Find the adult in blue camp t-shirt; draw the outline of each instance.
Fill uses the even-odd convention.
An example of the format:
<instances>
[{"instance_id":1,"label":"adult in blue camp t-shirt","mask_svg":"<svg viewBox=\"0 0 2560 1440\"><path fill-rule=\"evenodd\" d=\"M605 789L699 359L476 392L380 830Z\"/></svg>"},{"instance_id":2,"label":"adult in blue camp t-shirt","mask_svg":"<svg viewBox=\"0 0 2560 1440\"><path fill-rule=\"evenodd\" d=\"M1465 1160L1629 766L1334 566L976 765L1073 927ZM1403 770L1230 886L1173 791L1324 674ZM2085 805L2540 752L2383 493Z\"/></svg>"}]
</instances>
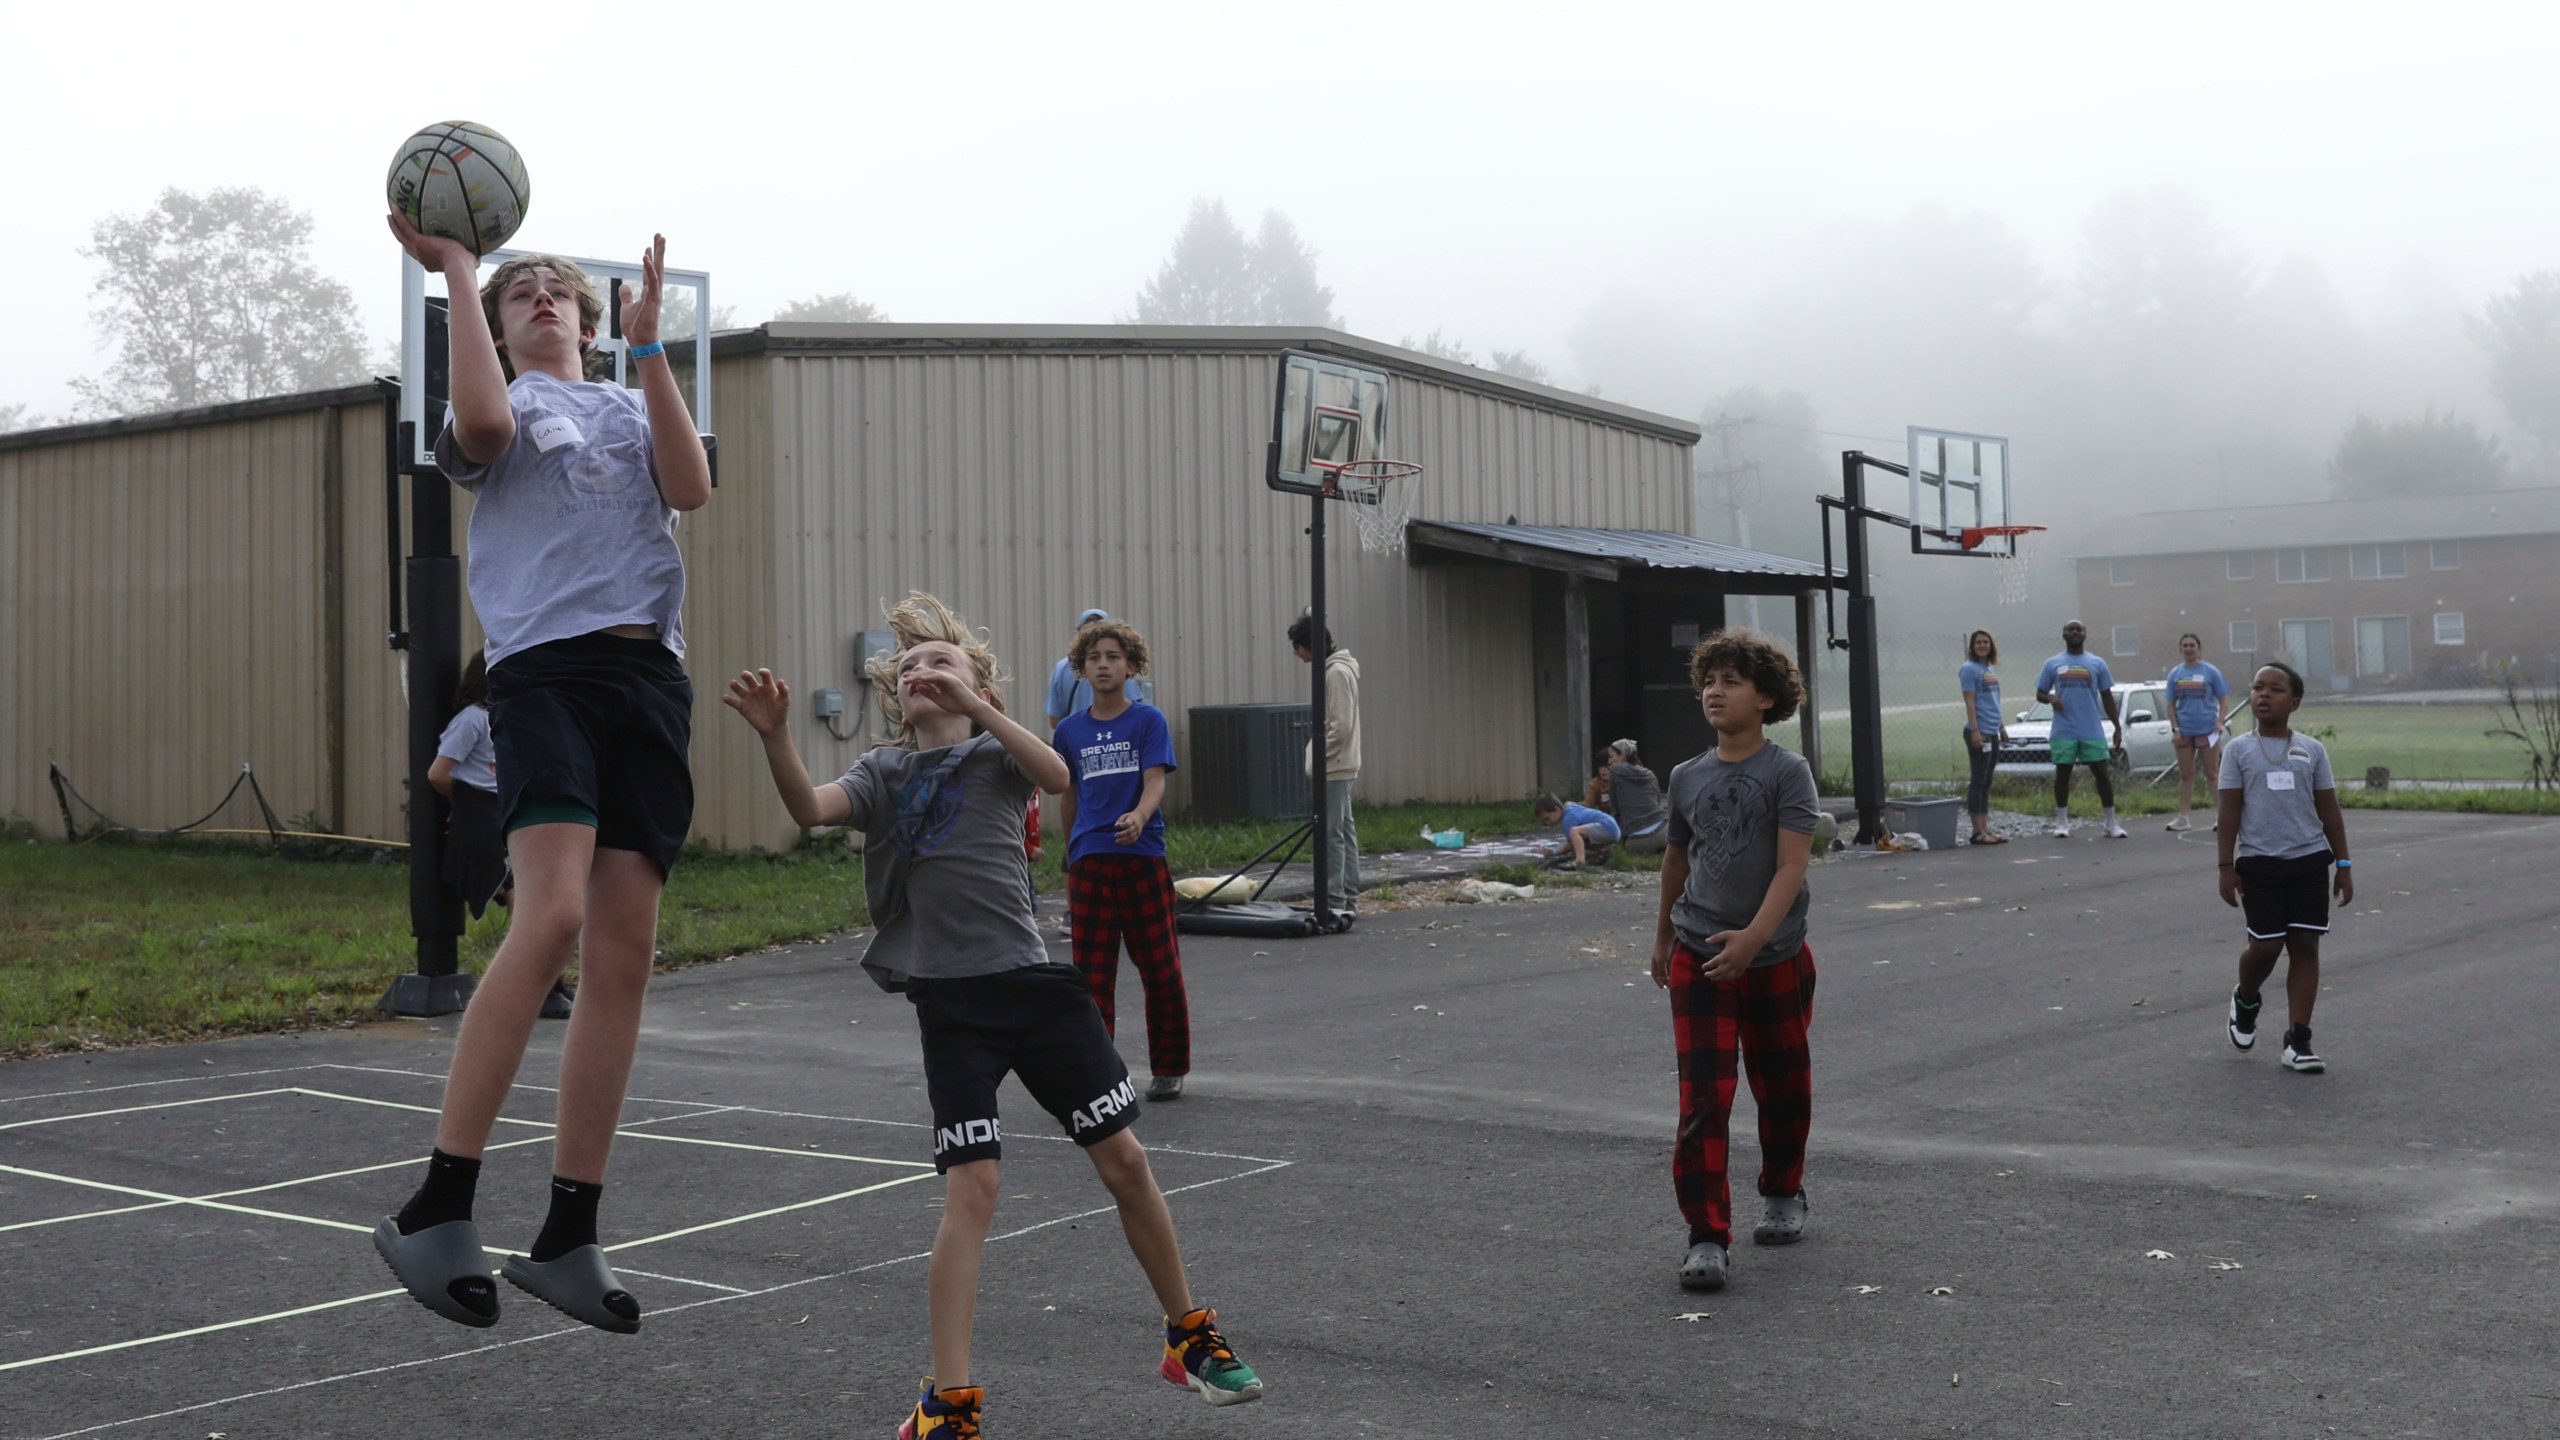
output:
<instances>
[{"instance_id":1,"label":"adult in blue camp t-shirt","mask_svg":"<svg viewBox=\"0 0 2560 1440\"><path fill-rule=\"evenodd\" d=\"M1966 713L1963 735L1970 770L1965 802L1976 845L2006 843L1989 828L1989 789L1997 764L1999 747L2006 737L1997 667L1998 647L1990 631L1977 629L1967 638L1966 659L1959 669L1959 685Z\"/></svg>"},{"instance_id":2,"label":"adult in blue camp t-shirt","mask_svg":"<svg viewBox=\"0 0 2560 1440\"><path fill-rule=\"evenodd\" d=\"M2201 637L2191 632L2179 637L2181 663L2168 671L2166 679L2173 719L2173 745L2182 771L2177 815L2165 827L2172 832L2190 830L2189 812L2198 770L2212 756L2223 729L2223 702L2230 692L2227 682L2216 666L2202 660Z\"/></svg>"},{"instance_id":3,"label":"adult in blue camp t-shirt","mask_svg":"<svg viewBox=\"0 0 2560 1440\"><path fill-rule=\"evenodd\" d=\"M2086 626L2074 618L2063 627L2064 651L2048 659L2039 672L2036 698L2053 709L2049 740L2054 771L2055 838L2068 838L2072 765L2085 764L2095 777L2104 812L2105 834L2108 838L2129 838L2117 819L2110 764L2110 727L2114 746L2122 745L2122 733L2111 673L2103 659L2085 652Z\"/></svg>"}]
</instances>

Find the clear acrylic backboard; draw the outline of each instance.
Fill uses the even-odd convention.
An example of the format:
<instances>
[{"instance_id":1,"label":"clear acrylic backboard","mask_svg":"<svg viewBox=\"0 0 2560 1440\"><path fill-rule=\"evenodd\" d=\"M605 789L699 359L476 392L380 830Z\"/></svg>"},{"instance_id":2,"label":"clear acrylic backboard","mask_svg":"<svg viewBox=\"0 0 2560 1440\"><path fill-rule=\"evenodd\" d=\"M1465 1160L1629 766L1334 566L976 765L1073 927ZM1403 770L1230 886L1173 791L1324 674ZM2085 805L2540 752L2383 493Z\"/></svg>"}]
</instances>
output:
<instances>
[{"instance_id":1,"label":"clear acrylic backboard","mask_svg":"<svg viewBox=\"0 0 2560 1440\"><path fill-rule=\"evenodd\" d=\"M1914 553L2005 559L2016 553L2016 537L2008 535L1977 535L1975 545L1966 546L1964 531L2011 525L2008 440L1998 437L1912 426L1907 429L1910 510Z\"/></svg>"}]
</instances>

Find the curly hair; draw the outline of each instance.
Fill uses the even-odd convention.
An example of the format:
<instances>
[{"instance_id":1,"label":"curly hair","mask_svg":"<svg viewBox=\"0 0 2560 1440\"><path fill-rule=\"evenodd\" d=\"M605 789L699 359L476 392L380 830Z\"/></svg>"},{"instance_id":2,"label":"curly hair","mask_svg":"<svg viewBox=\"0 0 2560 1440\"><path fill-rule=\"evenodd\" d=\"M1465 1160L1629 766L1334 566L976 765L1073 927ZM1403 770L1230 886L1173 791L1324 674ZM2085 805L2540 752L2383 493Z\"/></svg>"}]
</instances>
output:
<instances>
[{"instance_id":1,"label":"curly hair","mask_svg":"<svg viewBox=\"0 0 2560 1440\"><path fill-rule=\"evenodd\" d=\"M976 687L989 693L997 710L1004 710L1000 684L1010 678L995 656L984 631L973 628L937 598L920 591L913 591L893 607L883 601L883 610L897 647L872 657L865 668L886 723L901 747L914 748L914 729L904 715L898 686L899 667L907 651L927 642L945 642L957 647L970 663Z\"/></svg>"},{"instance_id":2,"label":"curly hair","mask_svg":"<svg viewBox=\"0 0 2560 1440\"><path fill-rule=\"evenodd\" d=\"M1791 718L1803 701L1802 681L1795 662L1783 646L1764 635L1745 629L1729 627L1702 638L1690 655L1689 676L1694 690L1703 691L1714 672L1730 668L1745 677L1762 696L1773 702L1765 712L1764 724L1775 724Z\"/></svg>"},{"instance_id":3,"label":"curly hair","mask_svg":"<svg viewBox=\"0 0 2560 1440\"><path fill-rule=\"evenodd\" d=\"M1129 664L1130 675L1146 675L1149 664L1149 650L1143 637L1133 626L1121 621L1106 618L1087 623L1077 631L1068 655L1071 668L1081 677L1092 644L1108 638L1117 642Z\"/></svg>"}]
</instances>

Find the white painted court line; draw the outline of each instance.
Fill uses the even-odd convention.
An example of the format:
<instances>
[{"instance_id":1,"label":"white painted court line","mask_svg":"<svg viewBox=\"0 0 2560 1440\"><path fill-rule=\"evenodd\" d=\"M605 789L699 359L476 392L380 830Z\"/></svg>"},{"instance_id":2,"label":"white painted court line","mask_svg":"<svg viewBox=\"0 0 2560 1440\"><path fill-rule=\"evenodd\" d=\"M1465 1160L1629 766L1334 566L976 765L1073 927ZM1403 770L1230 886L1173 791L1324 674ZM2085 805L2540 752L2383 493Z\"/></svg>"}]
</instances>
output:
<instances>
[{"instance_id":1,"label":"white painted court line","mask_svg":"<svg viewBox=\"0 0 2560 1440\"><path fill-rule=\"evenodd\" d=\"M169 1333L110 1343L69 1352L0 1363L0 1372L48 1364L293 1318L405 1294L403 1288L394 1288L239 1320L222 1322Z\"/></svg>"},{"instance_id":2,"label":"white painted court line","mask_svg":"<svg viewBox=\"0 0 2560 1440\"><path fill-rule=\"evenodd\" d=\"M635 1269L627 1266L615 1266L615 1273L619 1276L632 1276L716 1290L735 1295L749 1294L743 1288Z\"/></svg>"},{"instance_id":3,"label":"white painted court line","mask_svg":"<svg viewBox=\"0 0 2560 1440\"><path fill-rule=\"evenodd\" d=\"M298 1093L289 1086L125 1107L114 1109L43 1117L0 1124L0 1131L94 1119L252 1098Z\"/></svg>"},{"instance_id":4,"label":"white painted court line","mask_svg":"<svg viewBox=\"0 0 2560 1440\"><path fill-rule=\"evenodd\" d=\"M627 1250L836 1202L939 1177L928 1167L924 1172L895 1178L855 1189L762 1210L745 1215L700 1224L631 1241L618 1243L608 1248L609 1255Z\"/></svg>"},{"instance_id":5,"label":"white painted court line","mask_svg":"<svg viewBox=\"0 0 2560 1440\"><path fill-rule=\"evenodd\" d=\"M270 1219L295 1222L369 1234L373 1227L206 1199L202 1199L47 1172L0 1163L1 1172L178 1205L189 1205Z\"/></svg>"},{"instance_id":6,"label":"white painted court line","mask_svg":"<svg viewBox=\"0 0 2560 1440\"><path fill-rule=\"evenodd\" d=\"M135 1089L169 1085L215 1083L220 1081L297 1073L318 1069L340 1068L322 1064L308 1064L290 1067L277 1067L202 1075L182 1076L165 1079L17 1096L0 1096L0 1105L59 1098L79 1098Z\"/></svg>"},{"instance_id":7,"label":"white painted court line","mask_svg":"<svg viewBox=\"0 0 2560 1440\"><path fill-rule=\"evenodd\" d=\"M169 1419L339 1383L370 1378L409 1369L575 1335L599 1333L573 1323L561 1329L436 1356L429 1356L285 1385L60 1432L42 1440L69 1440L130 1425ZM843 1280L898 1265L929 1259L930 1250L870 1263L834 1273L788 1281L764 1289L712 1297L652 1311L651 1315L664 1315L707 1306L760 1298L809 1285ZM989 1243L1011 1240L1067 1223L1111 1212L1114 1207L1105 1206L989 1236ZM1167 1197L1289 1168L1295 1162L1273 1161L1256 1169L1166 1190Z\"/></svg>"}]
</instances>

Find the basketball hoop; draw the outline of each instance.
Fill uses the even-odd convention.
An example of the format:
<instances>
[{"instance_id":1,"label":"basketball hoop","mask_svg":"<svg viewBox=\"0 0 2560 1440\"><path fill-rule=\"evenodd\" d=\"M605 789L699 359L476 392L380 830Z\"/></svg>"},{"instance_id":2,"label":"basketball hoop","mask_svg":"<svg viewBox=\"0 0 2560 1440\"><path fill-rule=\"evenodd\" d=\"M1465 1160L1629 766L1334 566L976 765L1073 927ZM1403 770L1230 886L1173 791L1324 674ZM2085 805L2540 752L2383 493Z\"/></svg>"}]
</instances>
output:
<instances>
[{"instance_id":1,"label":"basketball hoop","mask_svg":"<svg viewBox=\"0 0 2560 1440\"><path fill-rule=\"evenodd\" d=\"M2023 603L2027 597L2032 568L2031 560L2013 543L2008 553L1999 557L1999 582L1998 603L2004 606ZM2016 537L2045 530L2047 527L2036 525L2002 525L1962 528L1956 536L1965 551L1972 552L1992 537Z\"/></svg>"},{"instance_id":2,"label":"basketball hoop","mask_svg":"<svg viewBox=\"0 0 2560 1440\"><path fill-rule=\"evenodd\" d=\"M1405 527L1413 514L1422 466L1415 462L1382 459L1350 462L1334 470L1325 490L1329 497L1350 502L1361 548L1367 553L1391 555L1403 552Z\"/></svg>"}]
</instances>

